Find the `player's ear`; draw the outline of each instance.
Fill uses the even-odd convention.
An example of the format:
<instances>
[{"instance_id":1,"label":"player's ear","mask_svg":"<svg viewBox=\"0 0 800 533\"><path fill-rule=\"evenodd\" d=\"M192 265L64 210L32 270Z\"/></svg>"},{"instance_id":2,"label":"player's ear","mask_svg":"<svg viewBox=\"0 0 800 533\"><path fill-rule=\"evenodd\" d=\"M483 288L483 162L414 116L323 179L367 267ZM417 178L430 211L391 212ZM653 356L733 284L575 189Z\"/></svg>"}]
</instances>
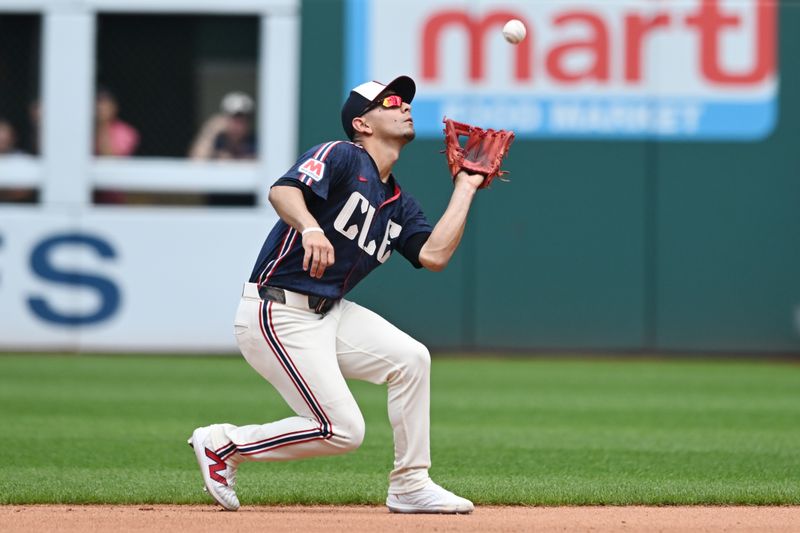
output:
<instances>
[{"instance_id":1,"label":"player's ear","mask_svg":"<svg viewBox=\"0 0 800 533\"><path fill-rule=\"evenodd\" d=\"M372 134L371 128L362 115L354 118L352 122L353 128L355 132Z\"/></svg>"}]
</instances>

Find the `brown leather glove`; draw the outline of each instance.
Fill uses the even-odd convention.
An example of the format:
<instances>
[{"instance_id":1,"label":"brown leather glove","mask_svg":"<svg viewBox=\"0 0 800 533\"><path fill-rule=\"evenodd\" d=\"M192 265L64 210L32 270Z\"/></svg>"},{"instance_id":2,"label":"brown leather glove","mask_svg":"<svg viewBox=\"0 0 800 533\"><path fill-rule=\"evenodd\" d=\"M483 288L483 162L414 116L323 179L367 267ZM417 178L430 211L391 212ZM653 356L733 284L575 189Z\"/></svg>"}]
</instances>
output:
<instances>
[{"instance_id":1,"label":"brown leather glove","mask_svg":"<svg viewBox=\"0 0 800 533\"><path fill-rule=\"evenodd\" d=\"M494 178L508 173L500 169L503 158L507 155L510 146L514 139L515 135L512 131L487 129L487 130L445 118L443 121L445 125L445 152L450 172L454 179L457 173L461 170L474 174L481 174L486 177L479 188L485 188L489 186ZM467 138L463 148L460 142L461 135Z\"/></svg>"}]
</instances>

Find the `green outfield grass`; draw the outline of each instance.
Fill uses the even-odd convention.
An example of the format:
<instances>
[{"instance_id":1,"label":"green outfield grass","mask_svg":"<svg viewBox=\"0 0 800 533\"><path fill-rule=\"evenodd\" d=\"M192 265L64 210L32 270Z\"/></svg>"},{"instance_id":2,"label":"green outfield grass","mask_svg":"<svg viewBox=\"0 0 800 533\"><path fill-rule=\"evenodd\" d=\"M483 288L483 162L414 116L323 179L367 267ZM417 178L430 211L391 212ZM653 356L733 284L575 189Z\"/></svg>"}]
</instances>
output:
<instances>
[{"instance_id":1,"label":"green outfield grass","mask_svg":"<svg viewBox=\"0 0 800 533\"><path fill-rule=\"evenodd\" d=\"M434 357L432 395L432 475L439 483L481 504L800 504L800 366L791 363L656 361L458 359ZM0 437L5 454L0 467L0 503L208 503L193 455L185 441L195 426L224 421L239 424L266 422L291 414L278 395L240 358L0 355ZM364 446L350 455L283 463L245 463L240 470L238 490L242 504L304 503L383 503L392 461L392 445L383 387L353 381L352 387L368 425Z\"/></svg>"}]
</instances>

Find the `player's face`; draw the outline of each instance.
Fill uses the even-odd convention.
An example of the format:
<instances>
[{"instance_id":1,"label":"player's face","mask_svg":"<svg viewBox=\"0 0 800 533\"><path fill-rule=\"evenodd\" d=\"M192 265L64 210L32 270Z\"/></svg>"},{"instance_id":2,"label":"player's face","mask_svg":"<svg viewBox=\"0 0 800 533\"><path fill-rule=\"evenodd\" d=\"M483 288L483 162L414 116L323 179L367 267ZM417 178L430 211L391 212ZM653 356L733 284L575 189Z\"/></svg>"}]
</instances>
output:
<instances>
[{"instance_id":1,"label":"player's face","mask_svg":"<svg viewBox=\"0 0 800 533\"><path fill-rule=\"evenodd\" d=\"M415 138L415 133L413 121L411 114L411 105L403 100L399 95L388 93L381 96L375 107L363 115L369 118L374 134L388 139L403 138L407 143Z\"/></svg>"}]
</instances>

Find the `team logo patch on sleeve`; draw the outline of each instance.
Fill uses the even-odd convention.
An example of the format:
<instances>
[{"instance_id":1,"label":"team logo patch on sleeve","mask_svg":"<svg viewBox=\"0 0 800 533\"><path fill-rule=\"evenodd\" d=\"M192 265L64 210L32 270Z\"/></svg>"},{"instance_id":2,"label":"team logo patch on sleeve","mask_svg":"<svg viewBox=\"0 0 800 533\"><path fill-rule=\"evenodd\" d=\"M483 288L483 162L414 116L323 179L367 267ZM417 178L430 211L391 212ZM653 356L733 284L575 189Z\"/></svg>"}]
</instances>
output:
<instances>
[{"instance_id":1,"label":"team logo patch on sleeve","mask_svg":"<svg viewBox=\"0 0 800 533\"><path fill-rule=\"evenodd\" d=\"M299 168L299 172L300 172L310 177L316 181L320 181L324 175L325 165L323 162L313 158L310 158L303 163Z\"/></svg>"}]
</instances>

